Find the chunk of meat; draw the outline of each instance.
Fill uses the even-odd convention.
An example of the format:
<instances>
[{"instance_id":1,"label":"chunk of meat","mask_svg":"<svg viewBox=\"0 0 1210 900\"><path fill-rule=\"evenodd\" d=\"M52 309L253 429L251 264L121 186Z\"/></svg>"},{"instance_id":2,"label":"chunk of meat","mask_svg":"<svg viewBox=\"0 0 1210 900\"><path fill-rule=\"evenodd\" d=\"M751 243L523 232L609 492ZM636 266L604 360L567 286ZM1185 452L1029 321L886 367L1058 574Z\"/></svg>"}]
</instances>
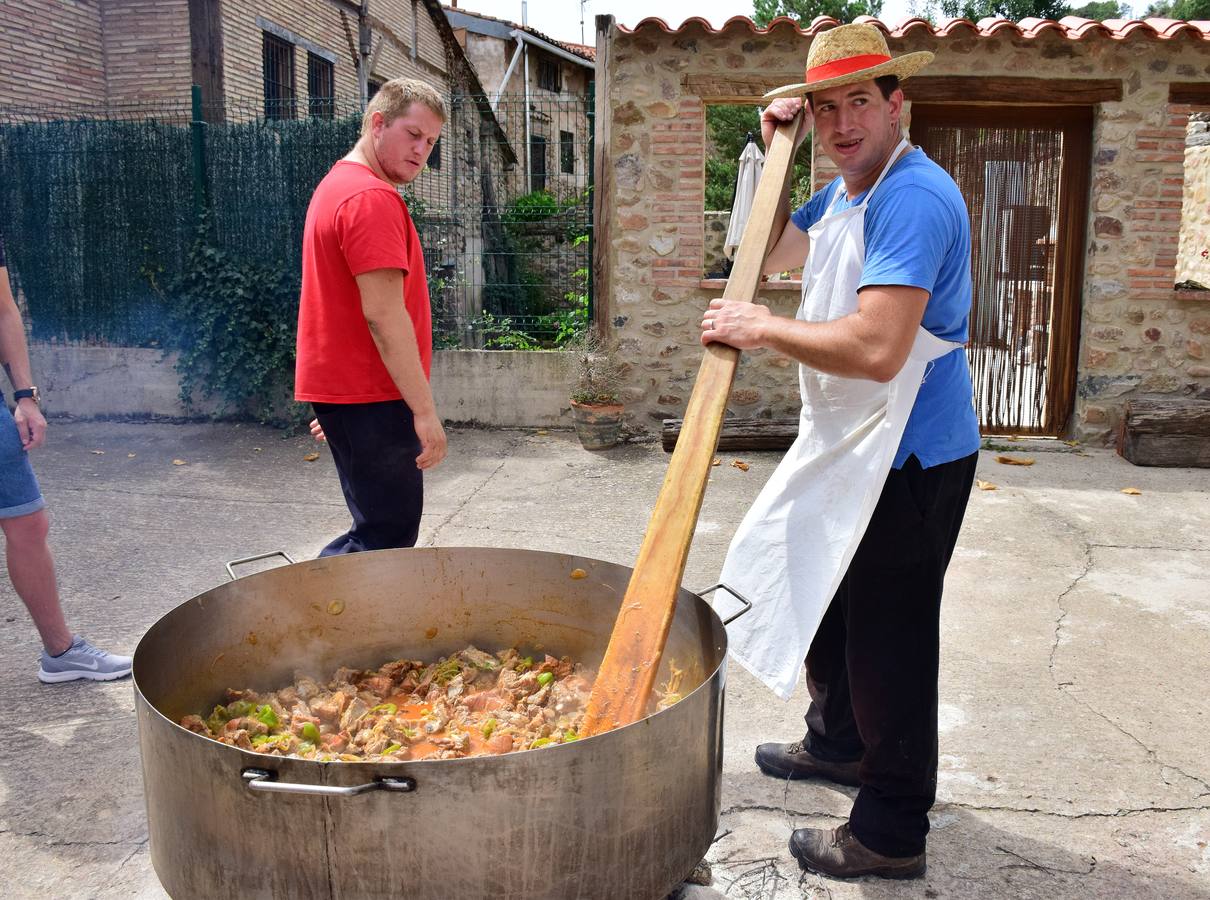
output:
<instances>
[{"instance_id":1,"label":"chunk of meat","mask_svg":"<svg viewBox=\"0 0 1210 900\"><path fill-rule=\"evenodd\" d=\"M314 697L309 702L309 706L313 715L317 717L324 723L334 727L339 726L341 716L349 701L349 695L342 692L337 692Z\"/></svg>"},{"instance_id":2,"label":"chunk of meat","mask_svg":"<svg viewBox=\"0 0 1210 900\"><path fill-rule=\"evenodd\" d=\"M180 722L181 726L190 731L209 737L211 736L210 730L200 716L194 715L186 715Z\"/></svg>"}]
</instances>

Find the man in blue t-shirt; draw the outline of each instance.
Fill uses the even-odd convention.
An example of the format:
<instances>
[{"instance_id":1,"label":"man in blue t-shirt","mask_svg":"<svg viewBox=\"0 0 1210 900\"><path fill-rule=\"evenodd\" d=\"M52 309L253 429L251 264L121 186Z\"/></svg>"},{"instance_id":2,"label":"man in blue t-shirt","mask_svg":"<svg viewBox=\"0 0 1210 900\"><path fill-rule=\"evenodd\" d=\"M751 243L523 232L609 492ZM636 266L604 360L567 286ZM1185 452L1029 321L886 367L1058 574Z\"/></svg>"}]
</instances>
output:
<instances>
[{"instance_id":1,"label":"man in blue t-shirt","mask_svg":"<svg viewBox=\"0 0 1210 900\"><path fill-rule=\"evenodd\" d=\"M764 773L783 778L820 778L860 787L848 822L833 830L797 829L789 847L803 867L835 876L916 877L924 872L928 816L936 791L939 616L943 577L958 536L974 474L979 438L966 353L958 346L929 363L873 515L812 641L805 665L810 696L806 735L798 742L760 744L755 760ZM967 341L971 295L969 217L954 180L919 149L901 142L903 95L898 83L932 58L928 53L891 59L880 31L869 26L849 25L823 32L812 42L805 83L771 92L761 121L767 147L777 126L803 112L794 146L814 124L816 145L836 164L842 175L791 215L787 196L775 220L765 274L798 269L815 249L807 230L864 203L875 184L858 233L864 237L864 257L849 314L779 318L762 305L730 300L713 300L702 321L702 342L720 341L741 349L771 348L836 381L890 382L904 367L920 328L957 345Z\"/></svg>"}]
</instances>

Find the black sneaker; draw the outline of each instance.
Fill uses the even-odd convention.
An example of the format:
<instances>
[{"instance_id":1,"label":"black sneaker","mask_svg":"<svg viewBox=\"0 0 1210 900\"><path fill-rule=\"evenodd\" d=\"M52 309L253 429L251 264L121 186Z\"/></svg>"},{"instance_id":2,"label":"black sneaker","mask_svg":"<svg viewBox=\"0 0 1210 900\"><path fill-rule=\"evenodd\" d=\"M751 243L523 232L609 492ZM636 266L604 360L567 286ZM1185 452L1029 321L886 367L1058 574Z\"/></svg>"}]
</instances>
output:
<instances>
[{"instance_id":1,"label":"black sneaker","mask_svg":"<svg viewBox=\"0 0 1210 900\"><path fill-rule=\"evenodd\" d=\"M818 778L849 786L860 786L858 771L861 761L831 762L817 758L806 749L802 741L790 743L765 743L758 746L755 755L755 762L763 773L776 777L794 779Z\"/></svg>"}]
</instances>

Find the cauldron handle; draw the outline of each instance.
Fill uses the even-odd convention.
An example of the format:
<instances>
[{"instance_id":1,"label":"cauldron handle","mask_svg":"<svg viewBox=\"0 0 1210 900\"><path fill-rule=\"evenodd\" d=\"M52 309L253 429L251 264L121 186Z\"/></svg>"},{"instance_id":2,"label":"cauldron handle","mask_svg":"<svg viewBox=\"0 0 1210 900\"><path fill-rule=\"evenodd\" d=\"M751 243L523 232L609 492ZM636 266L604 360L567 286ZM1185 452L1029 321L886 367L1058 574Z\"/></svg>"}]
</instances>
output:
<instances>
[{"instance_id":1,"label":"cauldron handle","mask_svg":"<svg viewBox=\"0 0 1210 900\"><path fill-rule=\"evenodd\" d=\"M269 770L254 768L247 768L240 773L249 789L259 791L345 797L377 790L400 792L410 792L416 789L416 781L409 777L380 777L371 782L346 787L280 782L276 781L276 773Z\"/></svg>"},{"instance_id":2,"label":"cauldron handle","mask_svg":"<svg viewBox=\"0 0 1210 900\"><path fill-rule=\"evenodd\" d=\"M288 564L294 564L295 560L283 551L273 551L232 560L226 563L225 568L231 580L236 580L237 577L234 572L234 567L239 565L279 556L283 557Z\"/></svg>"},{"instance_id":3,"label":"cauldron handle","mask_svg":"<svg viewBox=\"0 0 1210 900\"><path fill-rule=\"evenodd\" d=\"M703 590L695 592L699 597L701 597L720 588L730 594L737 599L743 604L743 608L721 622L725 626L729 624L752 609L753 603L731 587L721 582Z\"/></svg>"}]
</instances>

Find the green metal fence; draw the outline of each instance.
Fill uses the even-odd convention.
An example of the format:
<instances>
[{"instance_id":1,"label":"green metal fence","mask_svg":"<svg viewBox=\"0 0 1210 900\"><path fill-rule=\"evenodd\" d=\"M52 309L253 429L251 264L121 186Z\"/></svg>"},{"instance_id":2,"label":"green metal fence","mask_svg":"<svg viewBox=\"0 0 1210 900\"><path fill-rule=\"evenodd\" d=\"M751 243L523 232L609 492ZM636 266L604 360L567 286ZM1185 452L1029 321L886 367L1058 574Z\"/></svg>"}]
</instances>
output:
<instances>
[{"instance_id":1,"label":"green metal fence","mask_svg":"<svg viewBox=\"0 0 1210 900\"><path fill-rule=\"evenodd\" d=\"M0 230L4 235L11 274L26 305L34 337L126 345L171 344L164 294L181 273L204 209L213 242L238 258L298 274L305 211L316 183L356 140L361 125L357 102L339 98L319 110L324 116L266 119L263 98L226 98L220 109L190 101L103 107L0 107ZM449 97L451 116L431 165L404 192L418 225L427 260L439 346L547 347L586 317L591 221L591 100L499 98Z\"/></svg>"}]
</instances>

